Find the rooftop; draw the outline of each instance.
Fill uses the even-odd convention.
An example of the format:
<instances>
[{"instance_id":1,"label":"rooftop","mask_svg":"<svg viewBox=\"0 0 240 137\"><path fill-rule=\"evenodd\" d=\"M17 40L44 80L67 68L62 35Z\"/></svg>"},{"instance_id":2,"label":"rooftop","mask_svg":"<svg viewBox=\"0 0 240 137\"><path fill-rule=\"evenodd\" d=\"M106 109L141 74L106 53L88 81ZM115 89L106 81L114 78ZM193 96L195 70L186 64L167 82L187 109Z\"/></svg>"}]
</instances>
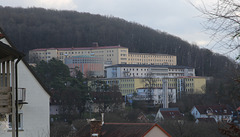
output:
<instances>
[{"instance_id":1,"label":"rooftop","mask_svg":"<svg viewBox=\"0 0 240 137\"><path fill-rule=\"evenodd\" d=\"M31 50L33 51L40 51L55 50L63 51L70 50L68 51L75 50L92 50L101 49L105 49L120 48L125 48L127 47L123 47L119 45L120 46L109 46L95 47L79 47L65 48L41 48Z\"/></svg>"}]
</instances>

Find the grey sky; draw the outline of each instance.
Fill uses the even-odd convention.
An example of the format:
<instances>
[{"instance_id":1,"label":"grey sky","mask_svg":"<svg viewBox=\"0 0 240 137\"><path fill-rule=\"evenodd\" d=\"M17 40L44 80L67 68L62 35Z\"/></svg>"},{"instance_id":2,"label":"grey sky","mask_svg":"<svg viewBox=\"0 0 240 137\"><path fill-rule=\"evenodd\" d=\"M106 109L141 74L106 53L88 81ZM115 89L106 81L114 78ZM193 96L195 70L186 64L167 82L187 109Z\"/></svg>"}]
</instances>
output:
<instances>
[{"instance_id":1,"label":"grey sky","mask_svg":"<svg viewBox=\"0 0 240 137\"><path fill-rule=\"evenodd\" d=\"M202 25L201 25L205 20L199 16L202 14L192 6L189 1L191 1L196 5L201 5L201 0L23 0L19 1L15 0L0 0L0 5L4 6L19 7L41 7L49 9L68 10L75 10L79 12L88 12L93 14L97 14L118 17L124 19L128 21L135 22L158 30L163 31L168 33L179 37L191 43L195 43L201 47L212 49L214 42L210 43L210 35L206 33ZM215 46L213 49L214 52L225 53L226 49L223 50L219 47ZM208 4L216 0L203 0ZM236 56L234 52L229 56Z\"/></svg>"}]
</instances>

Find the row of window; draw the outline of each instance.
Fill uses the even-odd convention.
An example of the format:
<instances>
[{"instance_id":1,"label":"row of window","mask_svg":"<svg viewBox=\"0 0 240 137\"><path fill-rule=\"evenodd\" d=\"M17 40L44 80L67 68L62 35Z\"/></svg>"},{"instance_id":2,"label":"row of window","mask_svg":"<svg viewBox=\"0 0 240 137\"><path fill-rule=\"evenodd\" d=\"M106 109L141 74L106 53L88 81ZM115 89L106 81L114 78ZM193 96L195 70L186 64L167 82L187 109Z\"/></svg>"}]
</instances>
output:
<instances>
[{"instance_id":1,"label":"row of window","mask_svg":"<svg viewBox=\"0 0 240 137\"><path fill-rule=\"evenodd\" d=\"M135 58L137 59L131 58L127 59L130 61L130 60L133 61L143 61L148 62L149 61L162 62L173 62L173 60L169 60L155 59L143 59Z\"/></svg>"},{"instance_id":2,"label":"row of window","mask_svg":"<svg viewBox=\"0 0 240 137\"><path fill-rule=\"evenodd\" d=\"M127 56L132 57L141 57L146 58L150 57L155 58L173 58L173 56L169 56L155 55L139 55L131 54L131 53Z\"/></svg>"},{"instance_id":3,"label":"row of window","mask_svg":"<svg viewBox=\"0 0 240 137\"><path fill-rule=\"evenodd\" d=\"M128 68L130 69L126 68L128 69L124 68L122 69L125 71L129 71L127 70L131 71L132 69L132 71L136 70L137 72L139 70L144 71L142 70L147 71L149 70L145 68L144 69L140 69L136 68L137 69L133 68Z\"/></svg>"}]
</instances>

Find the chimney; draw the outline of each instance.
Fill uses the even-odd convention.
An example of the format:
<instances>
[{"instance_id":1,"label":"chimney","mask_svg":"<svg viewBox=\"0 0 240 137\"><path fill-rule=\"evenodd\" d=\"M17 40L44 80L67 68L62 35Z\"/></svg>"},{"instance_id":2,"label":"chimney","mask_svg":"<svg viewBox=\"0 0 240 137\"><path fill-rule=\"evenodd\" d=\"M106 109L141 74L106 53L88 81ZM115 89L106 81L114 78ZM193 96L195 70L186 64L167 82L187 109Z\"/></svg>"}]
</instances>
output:
<instances>
[{"instance_id":1,"label":"chimney","mask_svg":"<svg viewBox=\"0 0 240 137\"><path fill-rule=\"evenodd\" d=\"M102 126L104 123L104 113L101 113L102 119Z\"/></svg>"},{"instance_id":2,"label":"chimney","mask_svg":"<svg viewBox=\"0 0 240 137\"><path fill-rule=\"evenodd\" d=\"M101 136L102 122L99 120L92 120L94 121L90 121L90 136L93 137L100 137Z\"/></svg>"}]
</instances>

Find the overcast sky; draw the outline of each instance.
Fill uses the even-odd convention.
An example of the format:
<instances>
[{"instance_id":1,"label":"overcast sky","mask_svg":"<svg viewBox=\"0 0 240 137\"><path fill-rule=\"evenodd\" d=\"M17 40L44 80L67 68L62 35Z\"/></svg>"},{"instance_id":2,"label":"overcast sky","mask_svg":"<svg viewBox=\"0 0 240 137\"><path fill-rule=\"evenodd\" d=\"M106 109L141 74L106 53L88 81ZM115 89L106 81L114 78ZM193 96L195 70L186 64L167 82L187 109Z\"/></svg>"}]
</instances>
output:
<instances>
[{"instance_id":1,"label":"overcast sky","mask_svg":"<svg viewBox=\"0 0 240 137\"><path fill-rule=\"evenodd\" d=\"M118 17L124 19L128 21L135 22L149 27L155 29L166 32L173 35L177 36L190 43L194 43L202 47L210 49L216 52L223 53L227 53L226 49L217 46L213 46L215 42L210 42L210 34L206 31L202 25L206 20L202 17L200 12L193 7L190 3L191 1L194 5L201 6L201 1L204 1L206 5L210 5L216 0L0 0L0 5L4 6L19 7L27 8L28 7L41 7L49 9L68 10L75 10L79 12L88 12L93 14L97 14ZM229 55L233 57L237 55L237 54L233 52Z\"/></svg>"}]
</instances>

